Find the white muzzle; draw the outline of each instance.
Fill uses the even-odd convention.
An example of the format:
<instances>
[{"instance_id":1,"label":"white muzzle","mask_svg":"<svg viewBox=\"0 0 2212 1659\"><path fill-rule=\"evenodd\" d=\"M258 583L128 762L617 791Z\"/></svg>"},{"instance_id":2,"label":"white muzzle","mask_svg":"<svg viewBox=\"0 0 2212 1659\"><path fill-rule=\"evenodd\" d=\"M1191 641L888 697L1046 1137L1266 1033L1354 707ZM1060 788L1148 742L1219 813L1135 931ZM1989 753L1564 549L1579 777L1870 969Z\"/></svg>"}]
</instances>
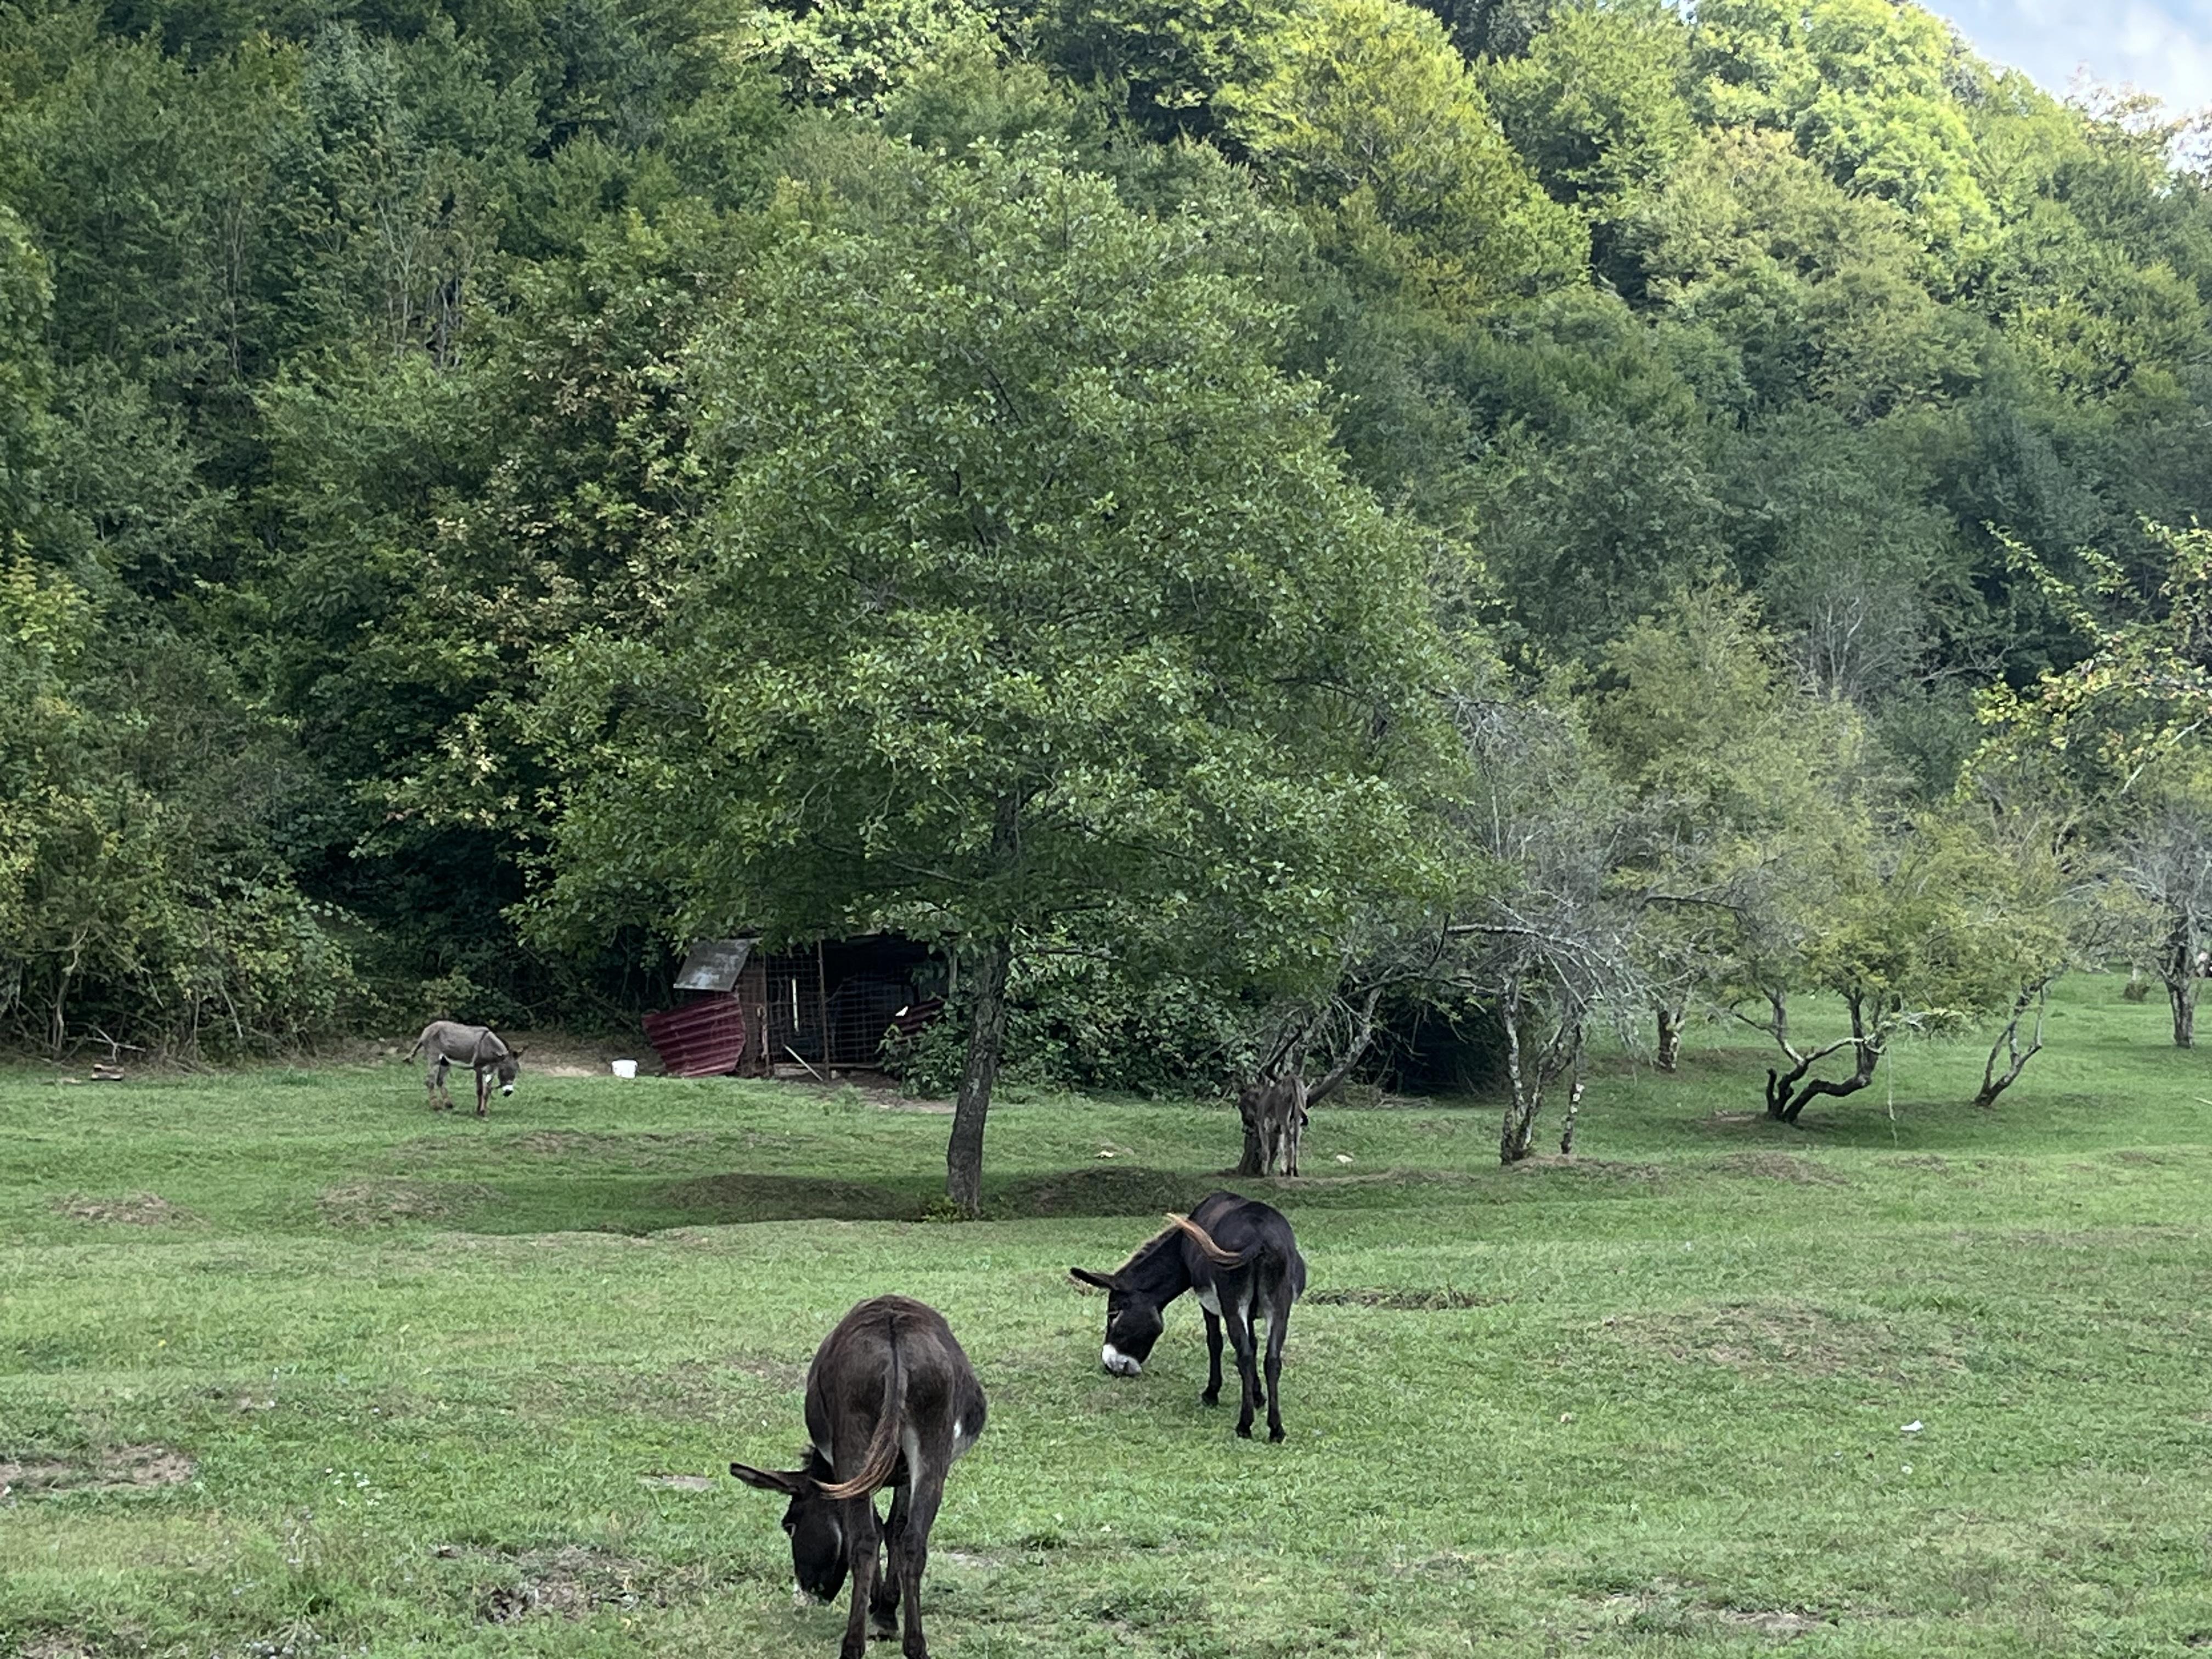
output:
<instances>
[{"instance_id":1,"label":"white muzzle","mask_svg":"<svg viewBox=\"0 0 2212 1659\"><path fill-rule=\"evenodd\" d=\"M1104 1346L1102 1351L1102 1363L1108 1372L1119 1376L1133 1377L1141 1374L1141 1363L1133 1358L1121 1353L1109 1343Z\"/></svg>"}]
</instances>

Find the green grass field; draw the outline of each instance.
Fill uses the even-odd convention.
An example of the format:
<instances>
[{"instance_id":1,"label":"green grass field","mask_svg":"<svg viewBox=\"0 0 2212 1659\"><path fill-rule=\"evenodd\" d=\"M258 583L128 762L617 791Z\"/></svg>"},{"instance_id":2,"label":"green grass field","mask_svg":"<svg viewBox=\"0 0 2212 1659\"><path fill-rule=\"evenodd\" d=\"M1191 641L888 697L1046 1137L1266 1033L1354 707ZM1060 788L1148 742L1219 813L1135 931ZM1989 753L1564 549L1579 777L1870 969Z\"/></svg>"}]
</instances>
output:
<instances>
[{"instance_id":1,"label":"green grass field","mask_svg":"<svg viewBox=\"0 0 2212 1659\"><path fill-rule=\"evenodd\" d=\"M2047 1052L1994 1113L1968 1108L1979 1054L1923 1045L1873 1089L1790 1130L1756 1119L1760 1054L1747 1036L1707 1029L1673 1079L1609 1061L1594 1079L1577 1161L1501 1172L1488 1104L1438 1100L1320 1113L1302 1182L1247 1183L1291 1215L1312 1267L1285 1364L1286 1445L1237 1442L1230 1410L1200 1407L1204 1343L1187 1300L1141 1379L1115 1381L1097 1368L1103 1302L1068 1283L1067 1265L1109 1267L1234 1156L1235 1116L1221 1108L1017 1096L993 1114L988 1222L930 1223L947 1121L847 1091L534 1075L485 1122L425 1114L416 1075L394 1065L67 1085L38 1067L0 1074L0 1655L835 1654L843 1610L795 1605L776 1503L722 1474L732 1457L782 1465L800 1441L799 1383L815 1344L854 1300L896 1288L945 1310L992 1395L990 1431L952 1478L924 1600L945 1659L1044 1656L2154 1654L2212 1646L2212 1059L2162 1044L2163 1009L2121 1002L2117 978L2066 987Z\"/></svg>"}]
</instances>

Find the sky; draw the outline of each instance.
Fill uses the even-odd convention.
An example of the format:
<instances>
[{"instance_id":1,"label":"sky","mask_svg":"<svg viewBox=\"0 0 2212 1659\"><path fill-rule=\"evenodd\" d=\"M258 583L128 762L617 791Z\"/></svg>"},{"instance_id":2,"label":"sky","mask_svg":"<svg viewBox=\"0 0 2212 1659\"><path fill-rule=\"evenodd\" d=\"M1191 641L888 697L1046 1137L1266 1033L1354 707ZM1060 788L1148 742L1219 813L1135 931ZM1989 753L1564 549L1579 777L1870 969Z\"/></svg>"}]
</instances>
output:
<instances>
[{"instance_id":1,"label":"sky","mask_svg":"<svg viewBox=\"0 0 2212 1659\"><path fill-rule=\"evenodd\" d=\"M2064 94L2081 68L2100 82L2127 82L2160 97L2177 112L2212 104L2212 0L1923 0L1957 24L1980 57L2025 70L2048 90Z\"/></svg>"}]
</instances>

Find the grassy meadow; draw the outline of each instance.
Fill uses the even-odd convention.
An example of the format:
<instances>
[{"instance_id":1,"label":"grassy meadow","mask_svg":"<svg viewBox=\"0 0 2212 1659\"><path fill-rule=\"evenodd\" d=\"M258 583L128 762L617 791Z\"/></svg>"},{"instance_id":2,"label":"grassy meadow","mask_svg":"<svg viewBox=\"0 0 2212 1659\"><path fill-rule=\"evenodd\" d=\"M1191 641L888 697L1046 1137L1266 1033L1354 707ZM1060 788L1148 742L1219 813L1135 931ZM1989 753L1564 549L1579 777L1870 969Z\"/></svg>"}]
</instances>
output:
<instances>
[{"instance_id":1,"label":"grassy meadow","mask_svg":"<svg viewBox=\"0 0 2212 1659\"><path fill-rule=\"evenodd\" d=\"M833 1655L843 1610L795 1604L777 1503L722 1474L730 1458L782 1465L801 1440L799 1386L813 1346L855 1299L896 1288L944 1309L992 1395L990 1431L951 1481L924 1605L944 1659L1181 1656L2176 1654L2212 1646L2212 1060L2169 1047L2160 1006L2124 1004L2112 977L2064 987L2047 1052L1993 1112L1969 1108L1979 1051L1916 1046L1872 1089L1787 1129L1757 1117L1762 1055L1750 1033L1698 1030L1678 1077L1609 1059L1593 1079L1577 1160L1500 1171L1488 1102L1389 1101L1317 1115L1302 1182L1246 1183L1291 1215L1312 1267L1284 1373L1288 1444L1237 1441L1231 1407L1201 1408L1204 1343L1187 1300L1141 1379L1109 1379L1097 1364L1103 1302L1068 1283L1069 1264L1109 1267L1234 1158L1237 1124L1226 1107L1013 1094L993 1113L987 1222L927 1219L941 1180L945 1117L852 1090L531 1073L487 1122L424 1112L418 1075L393 1063L65 1085L50 1067L0 1073L0 1656Z\"/></svg>"}]
</instances>

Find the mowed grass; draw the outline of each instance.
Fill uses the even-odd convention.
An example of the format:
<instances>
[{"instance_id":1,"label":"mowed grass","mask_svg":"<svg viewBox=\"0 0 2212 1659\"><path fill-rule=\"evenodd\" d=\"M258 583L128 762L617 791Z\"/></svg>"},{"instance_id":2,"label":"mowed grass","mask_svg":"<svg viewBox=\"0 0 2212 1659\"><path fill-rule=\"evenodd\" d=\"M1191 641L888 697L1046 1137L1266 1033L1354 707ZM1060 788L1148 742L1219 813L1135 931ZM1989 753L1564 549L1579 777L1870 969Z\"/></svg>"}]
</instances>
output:
<instances>
[{"instance_id":1,"label":"mowed grass","mask_svg":"<svg viewBox=\"0 0 2212 1659\"><path fill-rule=\"evenodd\" d=\"M1610 1059L1593 1080L1577 1161L1501 1172L1489 1103L1436 1101L1320 1113L1301 1182L1249 1182L1292 1216L1312 1267L1285 1365L1286 1445L1236 1441L1230 1412L1200 1407L1204 1345L1187 1301L1141 1379L1110 1380L1097 1364L1103 1303L1067 1282L1068 1265L1109 1267L1232 1158L1236 1120L1221 1107L1018 1096L993 1113L989 1221L930 1223L947 1120L847 1091L534 1075L485 1122L425 1114L416 1074L395 1066L64 1085L37 1067L0 1074L0 1655L693 1654L830 1656L843 1610L795 1605L777 1504L726 1477L729 1459L781 1463L797 1449L805 1362L853 1301L896 1289L944 1309L991 1394L990 1430L952 1478L925 1596L934 1650L950 1659L1044 1656L2153 1654L2212 1647L2212 1060L2165 1043L2162 1015L2094 977L2065 987L2048 1052L1994 1113L1968 1108L1979 1052L1922 1045L1873 1089L1787 1130L1756 1118L1763 1055L1747 1035L1709 1028L1674 1079Z\"/></svg>"}]
</instances>

